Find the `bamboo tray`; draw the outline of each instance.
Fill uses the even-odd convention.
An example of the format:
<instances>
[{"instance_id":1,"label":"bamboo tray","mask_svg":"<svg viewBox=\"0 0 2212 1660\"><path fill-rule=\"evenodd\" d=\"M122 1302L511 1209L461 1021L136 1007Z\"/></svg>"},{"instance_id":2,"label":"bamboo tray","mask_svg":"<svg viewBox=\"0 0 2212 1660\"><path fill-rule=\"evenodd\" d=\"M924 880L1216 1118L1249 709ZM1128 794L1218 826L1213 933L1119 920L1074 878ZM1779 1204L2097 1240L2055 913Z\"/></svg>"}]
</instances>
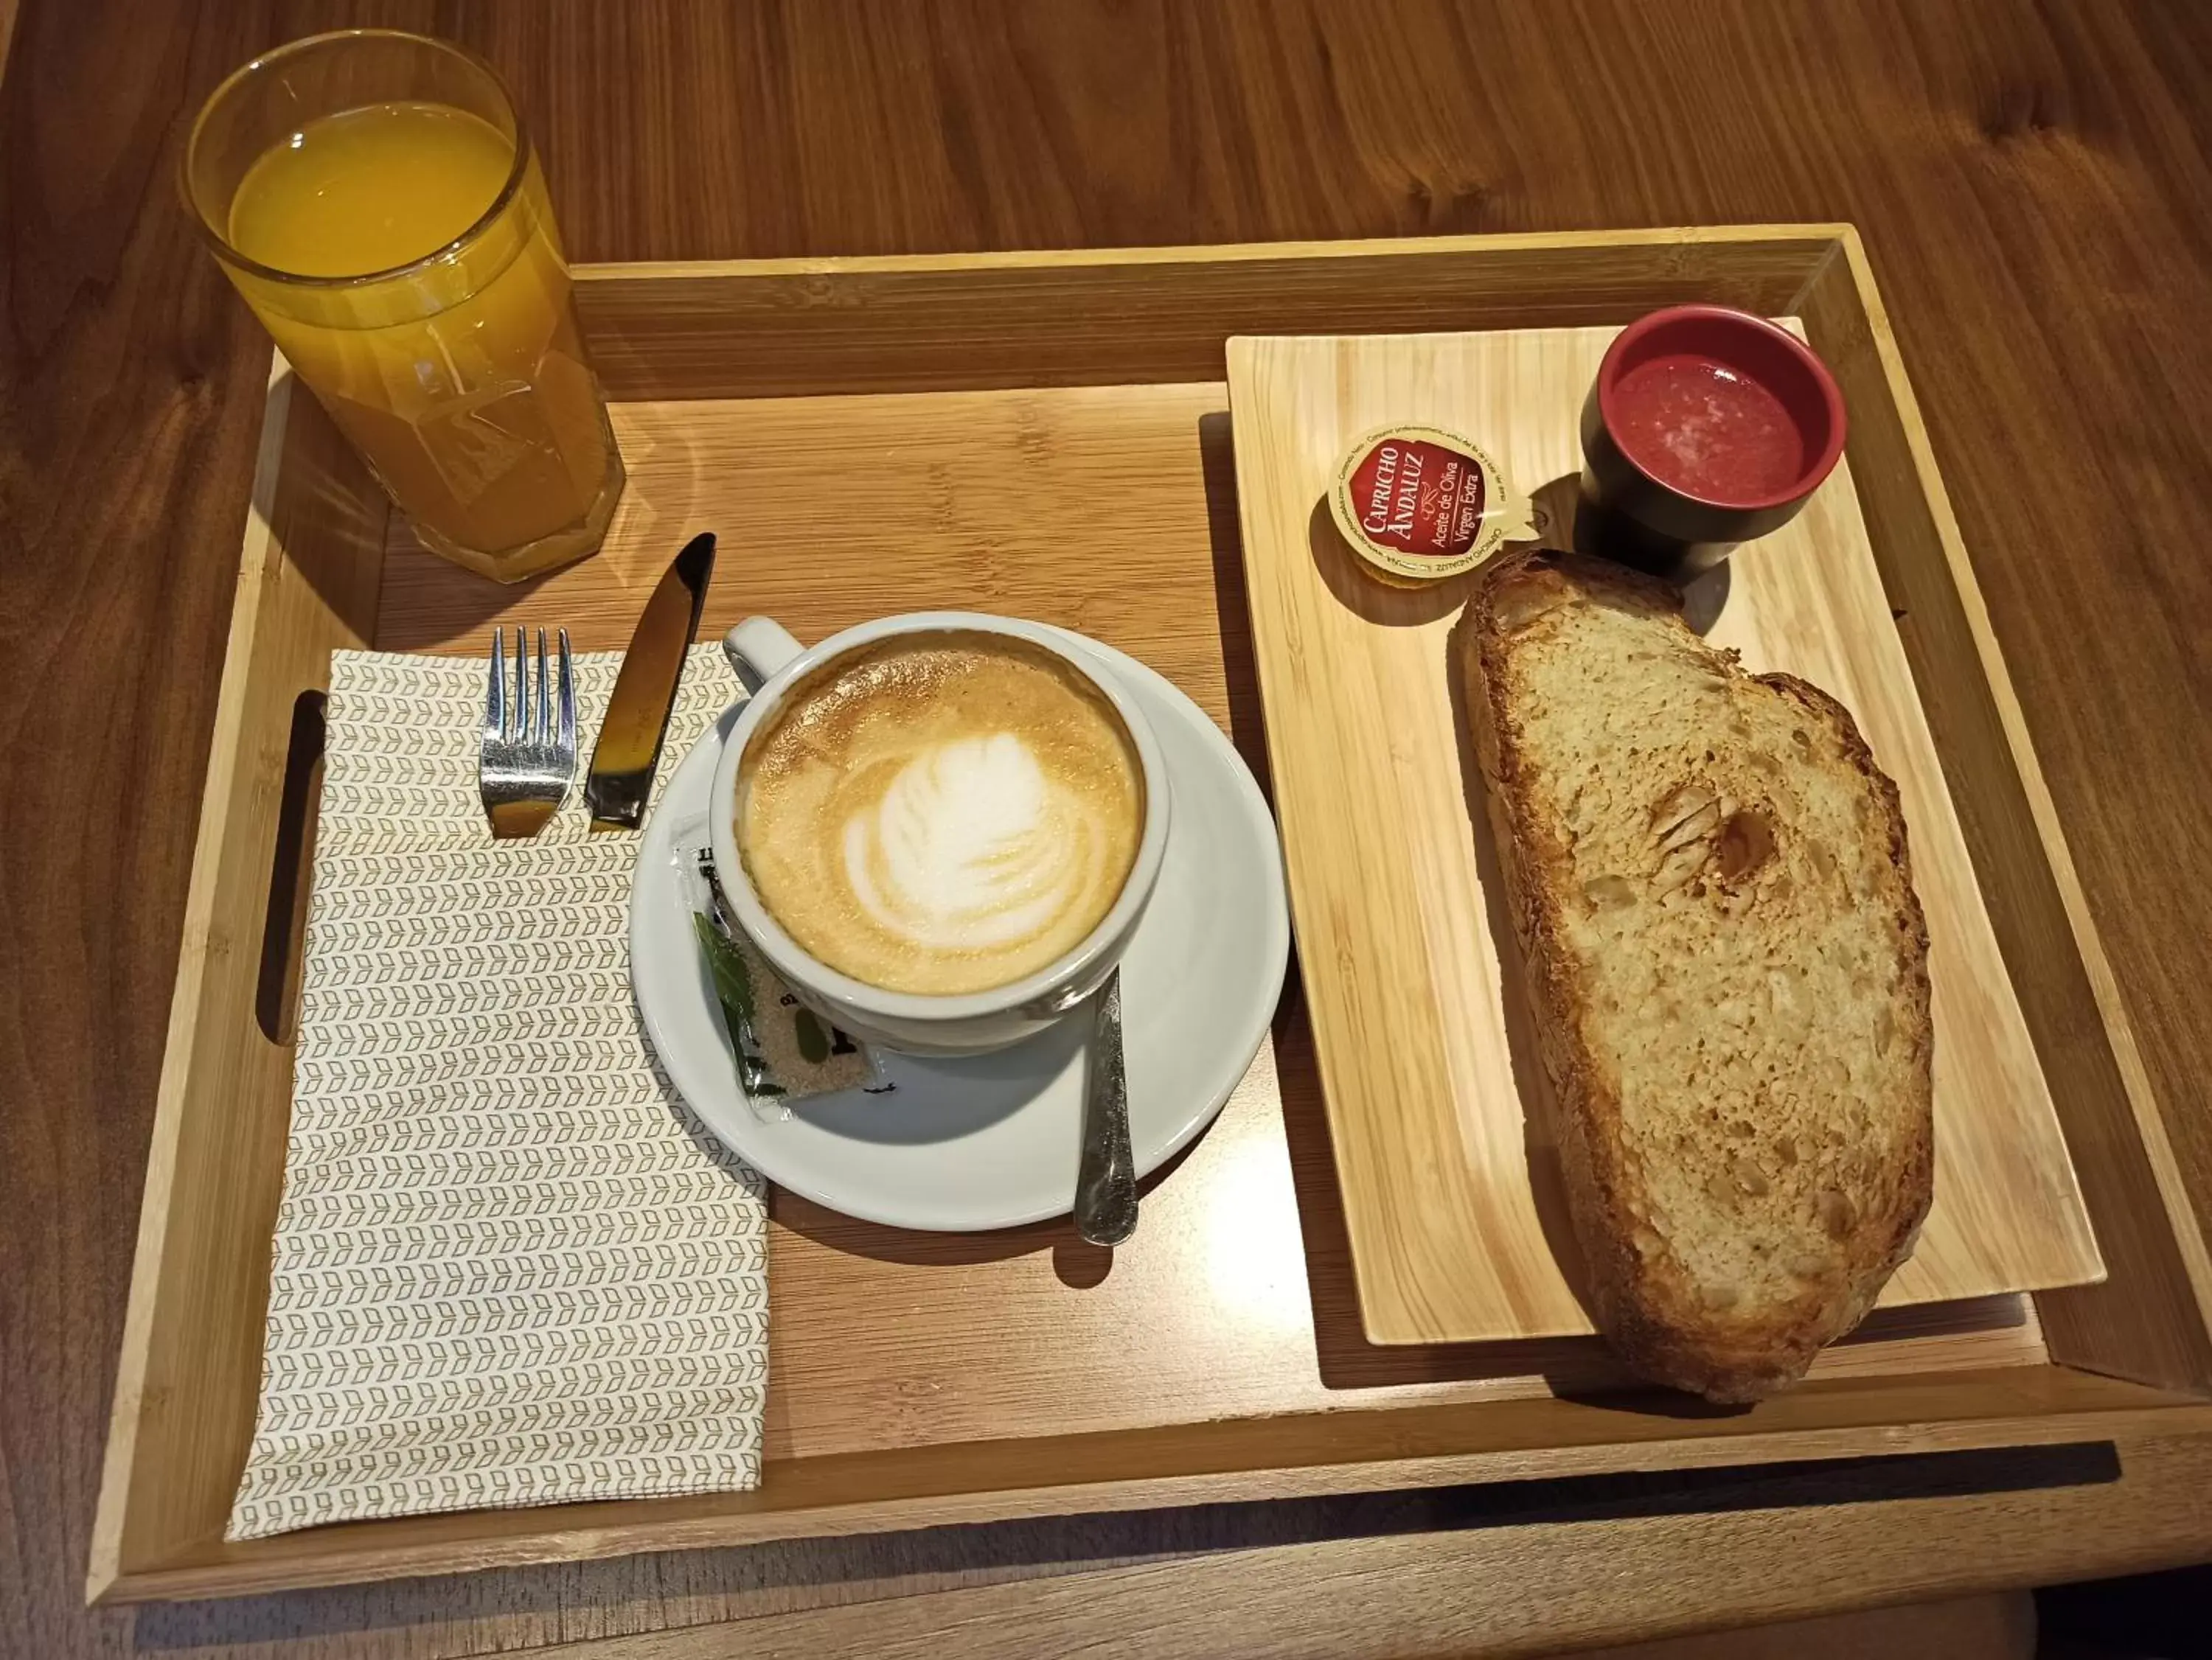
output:
<instances>
[{"instance_id":1,"label":"bamboo tray","mask_svg":"<svg viewBox=\"0 0 2212 1660\"><path fill-rule=\"evenodd\" d=\"M1376 1342L1410 1343L1542 1336L1589 1331L1547 1114L1527 1109L1542 1079L1470 740L1455 700L1455 632L1474 577L1408 592L1365 579L1322 505L1342 456L1361 434L1390 421L1427 422L1476 437L1544 507L1547 542L1571 547L1581 403L1615 330L1600 326L1419 335L1236 338L1227 354L1252 621L1294 912L1302 942L1326 936L1343 968L1307 988L1366 1334ZM1793 523L1740 554L1689 604L1712 643L1740 649L1749 669L1792 671L1840 698L1899 790L1928 928L1935 1024L1936 1199L1913 1255L1883 1291L1887 1307L2094 1282L2104 1275L2054 1107L1975 878L1845 460Z\"/></svg>"},{"instance_id":2,"label":"bamboo tray","mask_svg":"<svg viewBox=\"0 0 2212 1660\"><path fill-rule=\"evenodd\" d=\"M95 1600L209 1596L546 1560L1042 1514L1547 1475L2108 1437L2196 1416L2212 1386L2212 1275L1992 640L1863 254L1849 227L1816 226L1085 253L580 269L577 301L630 466L630 488L605 550L585 565L520 591L486 585L422 554L313 403L273 377L203 804L88 1581ZM772 1204L773 1332L763 1486L757 1492L348 1524L233 1545L220 1536L252 1428L290 1085L289 1029L329 653L349 646L475 652L497 621L565 621L580 649L619 648L663 563L689 530L713 526L724 544L705 627L765 610L806 637L921 604L991 609L1079 627L1141 657L1185 687L1266 773L1223 367L1229 336L1602 326L1693 297L1800 317L1850 400L1852 484L1989 915L2069 1142L2110 1278L2101 1286L1883 1312L1784 1396L1739 1415L1685 1414L1680 1399L1632 1392L1593 1338L1385 1348L1363 1335L1311 1034L1297 994L1217 1125L1151 1186L1138 1238L1109 1258L1055 1224L985 1237L918 1236L850 1221L780 1193ZM878 458L866 515L808 490L823 441Z\"/></svg>"}]
</instances>

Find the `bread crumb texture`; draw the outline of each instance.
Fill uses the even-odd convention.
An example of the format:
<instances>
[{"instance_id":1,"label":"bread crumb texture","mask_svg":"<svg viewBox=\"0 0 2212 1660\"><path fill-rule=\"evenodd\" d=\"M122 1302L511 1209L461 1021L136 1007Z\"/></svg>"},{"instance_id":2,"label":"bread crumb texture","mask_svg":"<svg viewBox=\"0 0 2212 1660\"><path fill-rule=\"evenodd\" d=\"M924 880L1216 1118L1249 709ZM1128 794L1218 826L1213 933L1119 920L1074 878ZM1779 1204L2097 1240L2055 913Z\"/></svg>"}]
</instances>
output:
<instances>
[{"instance_id":1,"label":"bread crumb texture","mask_svg":"<svg viewBox=\"0 0 2212 1660\"><path fill-rule=\"evenodd\" d=\"M1540 554L1510 561L1483 591L1477 631L1493 779L1505 811L1509 874L1557 1106L1577 1233L1592 1263L1597 1322L1645 1372L1720 1399L1753 1399L1800 1376L1820 1346L1855 1325L1909 1247L1929 1202L1933 1131L1925 924L1913 893L1898 799L1840 704L1788 676L1750 676L1681 623L1670 589L1589 560Z\"/></svg>"}]
</instances>

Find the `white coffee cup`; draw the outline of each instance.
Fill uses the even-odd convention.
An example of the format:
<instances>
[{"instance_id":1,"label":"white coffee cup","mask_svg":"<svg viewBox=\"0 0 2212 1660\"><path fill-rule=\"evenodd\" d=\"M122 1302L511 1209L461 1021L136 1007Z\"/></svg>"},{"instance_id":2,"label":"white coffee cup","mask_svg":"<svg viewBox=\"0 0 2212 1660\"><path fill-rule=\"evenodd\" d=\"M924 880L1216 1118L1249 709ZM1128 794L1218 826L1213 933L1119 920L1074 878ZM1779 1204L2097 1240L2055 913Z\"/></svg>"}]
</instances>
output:
<instances>
[{"instance_id":1,"label":"white coffee cup","mask_svg":"<svg viewBox=\"0 0 2212 1660\"><path fill-rule=\"evenodd\" d=\"M979 1053L1007 1046L1042 1031L1076 1008L1104 982L1130 942L1158 879L1170 830L1170 785L1157 739L1133 700L1078 641L1036 623L975 613L927 611L882 619L847 629L808 649L768 617L750 617L728 632L724 648L754 692L724 742L714 779L710 829L717 874L736 921L800 1002L854 1037L887 1047L926 1054ZM1009 635L1057 658L1095 688L1115 709L1130 737L1144 779L1144 817L1133 860L1118 897L1095 928L1073 949L1041 969L999 987L954 996L902 992L875 986L836 970L805 950L772 916L751 882L738 851L736 824L738 776L752 736L774 716L791 686L839 656L890 637L947 631Z\"/></svg>"}]
</instances>

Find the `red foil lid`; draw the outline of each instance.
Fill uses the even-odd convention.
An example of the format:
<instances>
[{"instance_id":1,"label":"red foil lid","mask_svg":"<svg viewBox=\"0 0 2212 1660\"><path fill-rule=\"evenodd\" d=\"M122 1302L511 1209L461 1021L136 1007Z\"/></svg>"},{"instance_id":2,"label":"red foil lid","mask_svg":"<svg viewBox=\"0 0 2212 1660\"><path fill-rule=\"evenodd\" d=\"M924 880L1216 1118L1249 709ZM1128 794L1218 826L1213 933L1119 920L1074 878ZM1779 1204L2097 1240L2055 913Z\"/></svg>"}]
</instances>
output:
<instances>
[{"instance_id":1,"label":"red foil lid","mask_svg":"<svg viewBox=\"0 0 2212 1660\"><path fill-rule=\"evenodd\" d=\"M1507 541L1533 539L1529 502L1511 488L1486 451L1459 435L1424 426L1396 426L1369 433L1355 445L1339 470L1329 505L1339 530L1374 573L1401 585L1422 584L1472 569Z\"/></svg>"}]
</instances>

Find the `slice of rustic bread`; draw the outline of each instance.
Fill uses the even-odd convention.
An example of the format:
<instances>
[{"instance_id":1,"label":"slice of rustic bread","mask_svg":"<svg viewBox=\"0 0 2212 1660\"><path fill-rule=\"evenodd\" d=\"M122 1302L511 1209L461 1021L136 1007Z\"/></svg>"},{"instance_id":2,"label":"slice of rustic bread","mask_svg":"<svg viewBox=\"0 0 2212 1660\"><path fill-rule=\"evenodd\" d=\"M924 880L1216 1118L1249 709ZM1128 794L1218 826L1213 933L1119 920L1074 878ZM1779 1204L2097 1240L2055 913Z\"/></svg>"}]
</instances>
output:
<instances>
[{"instance_id":1,"label":"slice of rustic bread","mask_svg":"<svg viewBox=\"0 0 2212 1660\"><path fill-rule=\"evenodd\" d=\"M1510 906L1528 976L1575 1231L1588 1263L1592 1317L1631 1366L1651 1378L1725 1403L1758 1399L1802 1377L1820 1347L1854 1328L1911 1246L1932 1197L1932 1041L1924 920L1911 886L1899 799L1839 703L1788 675L1750 676L1686 627L1670 587L1605 561L1540 550L1507 560L1488 574L1473 603L1463 670Z\"/></svg>"}]
</instances>

